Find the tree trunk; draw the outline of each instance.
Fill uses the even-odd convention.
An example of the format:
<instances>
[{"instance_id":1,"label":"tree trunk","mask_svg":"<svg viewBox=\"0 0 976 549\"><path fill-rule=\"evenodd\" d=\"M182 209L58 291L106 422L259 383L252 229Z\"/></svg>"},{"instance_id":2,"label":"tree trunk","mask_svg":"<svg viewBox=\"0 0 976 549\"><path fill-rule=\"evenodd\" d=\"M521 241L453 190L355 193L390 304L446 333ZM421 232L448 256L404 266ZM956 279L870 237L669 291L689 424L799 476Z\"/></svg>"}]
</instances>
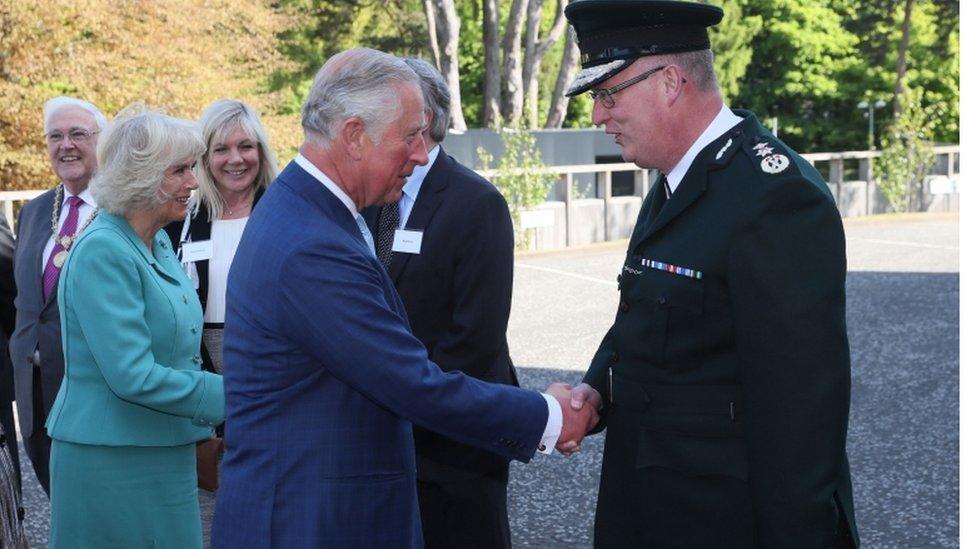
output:
<instances>
[{"instance_id":1,"label":"tree trunk","mask_svg":"<svg viewBox=\"0 0 976 549\"><path fill-rule=\"evenodd\" d=\"M566 117L570 98L565 96L571 81L571 77L577 69L580 53L572 27L568 27L566 35L562 59L551 101L549 111L545 125L546 129L557 129L561 127Z\"/></svg>"},{"instance_id":2,"label":"tree trunk","mask_svg":"<svg viewBox=\"0 0 976 549\"><path fill-rule=\"evenodd\" d=\"M899 45L896 69L896 77L893 100L893 113L895 117L899 116L902 111L900 96L903 92L904 79L907 68L907 54L909 42L911 22L911 13L913 0L905 0L904 17L903 16L901 39Z\"/></svg>"},{"instance_id":3,"label":"tree trunk","mask_svg":"<svg viewBox=\"0 0 976 549\"><path fill-rule=\"evenodd\" d=\"M428 28L428 36L430 51L432 62L437 69L441 70L440 57L440 47L437 36L437 27L436 18L433 5L432 0L424 0L424 5Z\"/></svg>"},{"instance_id":4,"label":"tree trunk","mask_svg":"<svg viewBox=\"0 0 976 549\"><path fill-rule=\"evenodd\" d=\"M525 112L524 117L527 122L527 127L534 129L539 127L538 112L539 77L541 62L544 56L558 40L562 35L566 26L564 11L566 0L558 0L556 7L556 15L553 24L544 40L539 40L543 0L530 0L527 11L527 20L525 40L525 59L522 75L525 88Z\"/></svg>"},{"instance_id":5,"label":"tree trunk","mask_svg":"<svg viewBox=\"0 0 976 549\"><path fill-rule=\"evenodd\" d=\"M517 125L521 118L523 109L523 91L521 49L522 30L526 16L528 0L513 0L510 10L509 17L503 42L503 60L502 80L506 83L502 90L501 105L501 113L504 125Z\"/></svg>"},{"instance_id":6,"label":"tree trunk","mask_svg":"<svg viewBox=\"0 0 976 549\"><path fill-rule=\"evenodd\" d=\"M501 90L500 86L499 33L499 15L498 0L483 0L482 10L483 16L484 71L482 117L482 126L486 128L495 127L500 121L500 98Z\"/></svg>"},{"instance_id":7,"label":"tree trunk","mask_svg":"<svg viewBox=\"0 0 976 549\"><path fill-rule=\"evenodd\" d=\"M457 130L463 131L467 129L464 119L460 94L460 87L458 49L460 25L460 21L455 7L454 0L433 0L433 11L435 15L437 40L439 45L440 65L440 71L447 82L451 97L450 120L450 127Z\"/></svg>"}]
</instances>

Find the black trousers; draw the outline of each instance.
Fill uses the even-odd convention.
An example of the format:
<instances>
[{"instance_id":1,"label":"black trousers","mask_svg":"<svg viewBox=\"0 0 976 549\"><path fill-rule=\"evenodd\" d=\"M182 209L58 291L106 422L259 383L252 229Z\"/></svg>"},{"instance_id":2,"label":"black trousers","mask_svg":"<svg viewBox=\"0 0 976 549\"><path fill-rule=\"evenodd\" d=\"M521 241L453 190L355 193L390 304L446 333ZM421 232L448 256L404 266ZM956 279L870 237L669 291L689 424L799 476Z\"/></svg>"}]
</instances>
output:
<instances>
[{"instance_id":1,"label":"black trousers","mask_svg":"<svg viewBox=\"0 0 976 549\"><path fill-rule=\"evenodd\" d=\"M487 549L507 549L511 547L511 540L507 506L507 489L509 470L506 466L498 471L477 478L438 482L418 481L418 493L423 533L426 549L480 548Z\"/></svg>"},{"instance_id":2,"label":"black trousers","mask_svg":"<svg viewBox=\"0 0 976 549\"><path fill-rule=\"evenodd\" d=\"M33 422L34 428L30 436L24 439L25 448L39 482L45 493L50 497L49 465L50 461L51 440L44 425L47 416L44 410L41 389L40 369L35 366L33 372L33 391L32 398Z\"/></svg>"}]
</instances>

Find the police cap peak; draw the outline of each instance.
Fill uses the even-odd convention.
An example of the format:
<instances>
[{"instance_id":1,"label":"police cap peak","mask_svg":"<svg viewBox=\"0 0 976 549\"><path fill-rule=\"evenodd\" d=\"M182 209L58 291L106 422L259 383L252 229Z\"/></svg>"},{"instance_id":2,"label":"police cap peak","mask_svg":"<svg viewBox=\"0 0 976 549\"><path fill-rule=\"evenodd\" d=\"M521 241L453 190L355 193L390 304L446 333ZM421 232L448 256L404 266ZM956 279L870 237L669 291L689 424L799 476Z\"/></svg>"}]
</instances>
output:
<instances>
[{"instance_id":1,"label":"police cap peak","mask_svg":"<svg viewBox=\"0 0 976 549\"><path fill-rule=\"evenodd\" d=\"M720 22L724 14L720 7L693 2L658 0L578 0L569 3L565 10L566 16L575 29L581 53L583 69L570 85L567 96L577 95L610 78L643 56L667 54L710 49L707 28Z\"/></svg>"}]
</instances>

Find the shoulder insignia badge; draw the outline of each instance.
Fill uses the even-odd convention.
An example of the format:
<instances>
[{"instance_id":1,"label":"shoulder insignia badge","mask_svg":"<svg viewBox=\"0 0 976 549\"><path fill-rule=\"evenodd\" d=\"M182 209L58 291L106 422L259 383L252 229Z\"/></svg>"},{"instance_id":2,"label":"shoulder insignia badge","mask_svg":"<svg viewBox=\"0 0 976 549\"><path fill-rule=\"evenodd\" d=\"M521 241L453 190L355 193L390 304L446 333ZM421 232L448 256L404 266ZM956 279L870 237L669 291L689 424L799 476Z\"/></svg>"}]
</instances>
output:
<instances>
[{"instance_id":1,"label":"shoulder insignia badge","mask_svg":"<svg viewBox=\"0 0 976 549\"><path fill-rule=\"evenodd\" d=\"M717 153L715 157L715 160L719 160L733 143L733 139L729 138L727 142L725 144Z\"/></svg>"},{"instance_id":2,"label":"shoulder insignia badge","mask_svg":"<svg viewBox=\"0 0 976 549\"><path fill-rule=\"evenodd\" d=\"M773 151L773 147L771 147L765 142L760 142L752 148L757 151L756 156L763 157L770 155Z\"/></svg>"},{"instance_id":3,"label":"shoulder insignia badge","mask_svg":"<svg viewBox=\"0 0 976 549\"><path fill-rule=\"evenodd\" d=\"M764 157L761 162L761 168L765 173L776 174L785 170L789 167L790 163L789 159L785 155L777 154L773 154Z\"/></svg>"}]
</instances>

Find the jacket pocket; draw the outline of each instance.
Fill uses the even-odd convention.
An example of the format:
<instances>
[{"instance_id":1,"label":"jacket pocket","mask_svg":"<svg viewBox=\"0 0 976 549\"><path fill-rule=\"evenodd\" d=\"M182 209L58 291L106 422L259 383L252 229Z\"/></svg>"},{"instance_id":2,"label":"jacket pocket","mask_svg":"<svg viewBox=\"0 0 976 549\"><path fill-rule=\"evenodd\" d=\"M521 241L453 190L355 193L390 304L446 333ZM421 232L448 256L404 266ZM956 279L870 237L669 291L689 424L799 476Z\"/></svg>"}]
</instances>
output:
<instances>
[{"instance_id":1,"label":"jacket pocket","mask_svg":"<svg viewBox=\"0 0 976 549\"><path fill-rule=\"evenodd\" d=\"M679 414L659 414L647 413L642 420L636 459L636 468L659 467L673 470L692 477L726 477L748 481L748 465L746 447L740 422L732 421L728 415L683 413Z\"/></svg>"}]
</instances>

